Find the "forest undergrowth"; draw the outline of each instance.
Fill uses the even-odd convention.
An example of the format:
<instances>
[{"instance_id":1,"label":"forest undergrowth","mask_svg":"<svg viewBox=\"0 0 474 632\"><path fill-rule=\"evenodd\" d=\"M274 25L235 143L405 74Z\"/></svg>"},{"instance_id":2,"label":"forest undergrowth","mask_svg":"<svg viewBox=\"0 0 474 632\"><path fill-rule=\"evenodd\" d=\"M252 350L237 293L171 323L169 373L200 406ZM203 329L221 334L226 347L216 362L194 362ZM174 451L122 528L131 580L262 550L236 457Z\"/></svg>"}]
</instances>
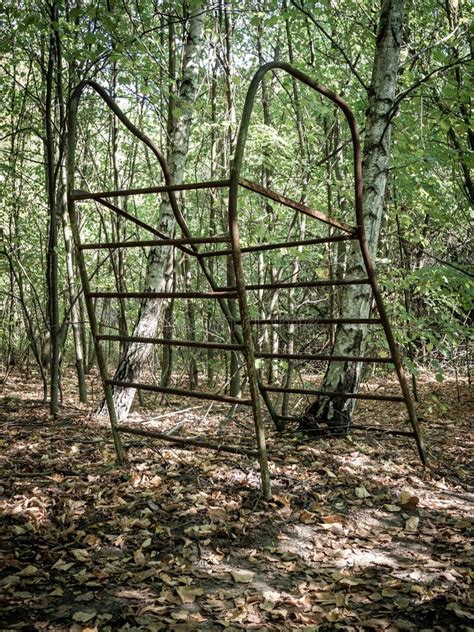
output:
<instances>
[{"instance_id":1,"label":"forest undergrowth","mask_svg":"<svg viewBox=\"0 0 474 632\"><path fill-rule=\"evenodd\" d=\"M418 408L429 452L429 468L421 467L412 439L357 431L344 438L313 441L269 432L273 499L267 503L260 497L257 463L245 456L176 448L153 440L123 435L130 462L128 469L115 468L112 438L107 424L73 403L73 385L65 388L65 402L57 419L51 419L41 399L40 386L15 375L2 388L0 403L0 447L2 455L0 585L2 630L46 630L80 632L119 630L388 630L474 630L474 605L469 595L474 575L472 537L474 498L472 470L472 403L467 382L447 378L442 384L426 375L419 381L420 401ZM241 416L222 425L222 411L197 405L196 400L133 413L130 422L188 435L225 436L228 443L252 447L251 425ZM396 408L386 402L372 402L358 413L366 423L393 423ZM380 393L391 385L380 382Z\"/></svg>"}]
</instances>

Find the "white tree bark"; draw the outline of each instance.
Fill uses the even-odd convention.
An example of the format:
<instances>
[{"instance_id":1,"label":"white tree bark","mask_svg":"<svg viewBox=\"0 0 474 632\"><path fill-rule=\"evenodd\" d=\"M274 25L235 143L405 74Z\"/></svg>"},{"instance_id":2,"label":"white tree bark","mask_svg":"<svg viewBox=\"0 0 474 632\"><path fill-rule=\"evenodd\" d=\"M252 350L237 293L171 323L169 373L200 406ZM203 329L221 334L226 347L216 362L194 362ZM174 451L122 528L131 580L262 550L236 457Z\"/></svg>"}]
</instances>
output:
<instances>
[{"instance_id":1,"label":"white tree bark","mask_svg":"<svg viewBox=\"0 0 474 632\"><path fill-rule=\"evenodd\" d=\"M173 182L178 183L183 182L196 94L199 74L199 61L202 49L205 13L203 3L194 6L189 18L187 36L183 55L182 74L174 103L179 107L179 115L175 117L170 139L170 148L168 160ZM172 247L158 247L150 250L148 257L148 265L144 291L162 292L171 285L172 271ZM152 350L151 344L130 343L119 363L114 379L129 382L138 382ZM164 302L158 299L145 299L141 302L140 312L133 332L133 336L154 337L161 319ZM135 393L135 389L119 387L114 387L113 398L118 420L121 421L127 418ZM175 227L175 219L168 198L164 194L160 209L159 231L172 237ZM106 412L106 406L102 406L101 411Z\"/></svg>"},{"instance_id":2,"label":"white tree bark","mask_svg":"<svg viewBox=\"0 0 474 632\"><path fill-rule=\"evenodd\" d=\"M383 211L390 156L391 136L390 114L395 101L405 0L383 0L381 10L368 103L363 154L363 197L366 235L372 260L376 256ZM336 432L347 432L356 403L354 399L321 397L308 408L302 420L302 425L314 427L319 422L327 423ZM357 392L361 376L361 363L347 362L329 362L322 386L323 390L341 392ZM372 295L370 286L345 286L342 297L342 314L344 318L365 318L369 317ZM344 325L337 328L332 355L363 355L367 326ZM353 242L354 246L348 256L347 278L362 278L367 277L358 242Z\"/></svg>"}]
</instances>

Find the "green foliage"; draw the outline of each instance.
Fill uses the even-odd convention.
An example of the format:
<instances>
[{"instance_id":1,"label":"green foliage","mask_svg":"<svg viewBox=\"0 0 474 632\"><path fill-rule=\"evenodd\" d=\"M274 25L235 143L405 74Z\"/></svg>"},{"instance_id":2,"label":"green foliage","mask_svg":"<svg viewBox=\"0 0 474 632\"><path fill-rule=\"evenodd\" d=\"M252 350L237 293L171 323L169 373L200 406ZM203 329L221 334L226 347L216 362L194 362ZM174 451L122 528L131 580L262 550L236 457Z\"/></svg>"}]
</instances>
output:
<instances>
[{"instance_id":1,"label":"green foliage","mask_svg":"<svg viewBox=\"0 0 474 632\"><path fill-rule=\"evenodd\" d=\"M415 350L411 370L416 370L417 356L430 363L452 362L467 338L473 288L471 278L436 259L459 266L471 259L467 237L472 216L465 185L464 166L469 167L469 121L465 114L469 95L463 60L468 53L466 17L460 14L457 30L442 44L435 44L453 31L444 6L428 0L410 6L402 53L401 94L420 83L401 103L394 121L392 167L379 266L394 320L399 324L399 340L405 348ZM4 312L19 288L11 279L12 265L23 282L24 300L39 338L44 330L47 210L44 173L44 108L47 49L52 27L46 4L6 0L0 46L3 57L0 84L2 95L0 166L2 240L11 260L3 259L0 269L1 287L11 287L1 298ZM95 3L88 1L80 3L57 2L58 19L53 28L61 43L64 107L76 82L92 78L116 93L120 106L144 132L166 150L168 103L177 78L169 76L169 23L174 25L173 45L177 77L186 33L183 27L184 4L172 2L156 3ZM346 98L362 128L368 99L364 85L370 83L378 8L373 2L352 0L342 3L322 2L307 15L291 3L283 11L280 2L246 3L233 12L233 64L231 82L238 122L249 82L258 65L257 38L263 60L289 60L288 31L295 65ZM325 212L330 204L332 215L353 223L352 160L345 121L335 117L334 107L301 86L295 94L292 80L280 72L268 79L270 123L264 125L260 98L252 119L245 158L245 175L260 183L270 173L273 188ZM222 15L209 8L206 20L206 52L201 61L201 80L188 161L188 181L227 175L231 150L228 140L237 132L229 112ZM97 97L87 95L82 102L79 120L78 187L100 190L114 188L111 117ZM250 192L242 192L240 207L243 245L297 238L302 229L293 212L258 200ZM284 280L290 277L296 261L305 279L327 276L327 255L343 268L346 253L314 247L300 252L281 250L265 255L265 280L278 272ZM147 186L163 181L151 155L128 134L119 130L116 151L120 187ZM85 242L113 237L140 238L145 234L127 224L114 225L109 214L85 205L80 224ZM204 194L187 194L183 206L192 231L203 236L212 233L210 199ZM128 211L154 225L158 224L160 198L145 196L125 201ZM127 290L140 289L146 265L145 252L126 252ZM115 254L98 270L93 283L99 288L113 287ZM217 232L225 232L226 199L217 197L213 213ZM61 310L66 314L69 298L61 244ZM328 308L301 290L293 299L318 312ZM305 237L327 236L327 228L307 220ZM259 279L258 259L249 256L246 271L252 281ZM57 156L64 136L64 124L56 110ZM182 333L186 327L186 313L176 309L176 329ZM136 317L137 306L126 304L129 327ZM226 284L225 265L215 271L221 283ZM10 334L4 326L0 343L5 350ZM116 327L116 313L104 313L108 324ZM262 306L254 295L251 308L256 314ZM303 123L303 148L298 134L297 119ZM205 335L207 324L202 314L199 336ZM446 70L425 81L432 71L447 66ZM172 115L178 118L181 106L175 102ZM17 321L22 328L18 303L14 303ZM203 280L194 272L193 283L197 287Z\"/></svg>"}]
</instances>

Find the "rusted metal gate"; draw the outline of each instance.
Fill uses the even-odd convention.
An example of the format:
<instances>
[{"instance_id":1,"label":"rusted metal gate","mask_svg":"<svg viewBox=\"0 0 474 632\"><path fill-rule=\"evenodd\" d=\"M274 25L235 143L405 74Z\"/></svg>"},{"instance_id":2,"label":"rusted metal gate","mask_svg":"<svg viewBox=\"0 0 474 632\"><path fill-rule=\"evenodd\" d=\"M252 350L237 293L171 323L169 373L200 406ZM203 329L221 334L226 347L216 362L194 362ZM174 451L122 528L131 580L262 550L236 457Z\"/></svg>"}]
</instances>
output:
<instances>
[{"instance_id":1,"label":"rusted metal gate","mask_svg":"<svg viewBox=\"0 0 474 632\"><path fill-rule=\"evenodd\" d=\"M175 184L163 154L148 137L132 124L105 90L95 82L87 81L78 85L73 94L69 117L68 158L68 207L82 284L102 382L118 456L123 459L120 432L152 435L163 440L233 452L246 452L230 446L218 445L198 438L188 439L143 431L118 424L112 396L112 386L127 387L246 406L253 411L257 451L249 452L259 458L263 492L268 498L270 491L266 445L261 403L263 403L278 429L283 427L282 419L275 410L269 393L278 392L315 396L319 395L404 402L411 426L411 431L396 430L393 434L405 434L414 438L421 460L425 463L424 446L412 398L404 373L400 356L385 309L370 256L365 234L362 197L362 168L360 139L354 116L343 99L289 64L273 62L262 66L255 75L248 90L236 146L235 156L228 180ZM354 165L355 225L349 225L241 177L242 166L249 125L257 90L265 74L276 69L282 70L330 100L343 112L351 132ZM77 108L82 94L88 86L98 93L127 129L147 146L159 162L165 182L164 186L97 192L76 191L74 185ZM100 343L112 341L218 349L243 353L245 360L249 394L247 398L138 383L120 382L109 377ZM124 299L165 298L217 300L227 323L231 342L221 343L99 334L93 299L101 297ZM209 286L208 291L130 292L91 292L84 250L172 246L195 258ZM401 396L356 393L329 393L321 390L276 387L263 384L255 365L255 359L270 359L278 358L311 361L346 361L393 364L401 390ZM246 284L243 271L242 257L247 253L298 247L310 247L346 240L358 241L367 277L354 279L323 279L265 284ZM317 288L367 283L371 288L378 316L364 319L336 318L299 319L295 318L251 319L247 305L247 292L253 290L278 289L301 287ZM333 356L321 353L273 354L256 350L253 328L262 325L346 324L382 325L388 345L389 356ZM239 234L238 199L241 187L332 227L337 233L330 236L303 240L261 244L242 247ZM228 189L228 234L197 238L191 234L177 202L176 192L200 189ZM93 200L149 233L152 239L119 242L82 243L76 213L76 202ZM119 197L159 193L167 195L182 237L171 238L111 202ZM208 264L209 257L232 257L236 286L220 287L211 274ZM226 244L221 250L202 250L201 245ZM235 301L238 306L238 319L229 308L229 301Z\"/></svg>"}]
</instances>

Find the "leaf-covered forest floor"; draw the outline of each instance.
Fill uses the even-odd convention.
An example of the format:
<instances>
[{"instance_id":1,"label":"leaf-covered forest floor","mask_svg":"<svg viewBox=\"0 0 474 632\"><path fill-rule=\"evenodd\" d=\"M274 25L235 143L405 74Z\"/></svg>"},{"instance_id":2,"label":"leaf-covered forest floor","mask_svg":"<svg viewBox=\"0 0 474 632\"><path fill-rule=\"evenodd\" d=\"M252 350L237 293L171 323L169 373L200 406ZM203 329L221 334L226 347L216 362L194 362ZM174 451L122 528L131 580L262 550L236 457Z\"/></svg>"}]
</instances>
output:
<instances>
[{"instance_id":1,"label":"leaf-covered forest floor","mask_svg":"<svg viewBox=\"0 0 474 632\"><path fill-rule=\"evenodd\" d=\"M421 467L412 439L354 431L348 438L303 442L269 432L274 497L268 504L260 498L257 464L247 457L200 450L182 450L156 441L123 435L131 463L127 471L115 468L113 446L107 423L90 415L88 407L78 407L66 389L65 404L56 420L50 419L38 386L11 375L0 399L0 445L2 454L0 583L1 589L0 630L68 630L72 631L143 630L474 630L474 609L469 594L474 576L472 539L474 487L470 462L474 438L471 432L472 410L467 383L448 380L440 384L426 376L421 382L419 410L429 451L430 468ZM190 435L204 429L211 433L224 432L229 443L252 446L252 436L243 420L223 428L214 408L202 422L207 407L196 408L196 399L186 405L190 410L153 422L159 411L136 412L130 421L166 431L185 421L179 432ZM386 402L370 402L358 412L370 422L393 422L399 409Z\"/></svg>"}]
</instances>

